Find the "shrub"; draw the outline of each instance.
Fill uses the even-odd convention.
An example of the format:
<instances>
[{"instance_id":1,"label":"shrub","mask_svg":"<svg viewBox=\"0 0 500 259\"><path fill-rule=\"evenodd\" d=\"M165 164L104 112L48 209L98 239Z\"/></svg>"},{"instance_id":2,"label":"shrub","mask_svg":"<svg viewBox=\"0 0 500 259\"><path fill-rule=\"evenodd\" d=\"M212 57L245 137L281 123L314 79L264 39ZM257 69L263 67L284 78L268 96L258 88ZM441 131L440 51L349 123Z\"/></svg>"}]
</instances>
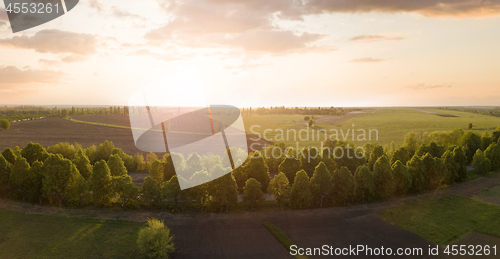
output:
<instances>
[{"instance_id":1,"label":"shrub","mask_svg":"<svg viewBox=\"0 0 500 259\"><path fill-rule=\"evenodd\" d=\"M8 130L10 127L10 122L8 120L4 119L0 119L0 128Z\"/></svg>"},{"instance_id":2,"label":"shrub","mask_svg":"<svg viewBox=\"0 0 500 259\"><path fill-rule=\"evenodd\" d=\"M138 236L137 243L140 252L147 258L168 258L168 254L171 253L175 250L175 246L173 242L175 236L170 234L170 229L164 225L162 221L153 218L147 221L147 227L141 229Z\"/></svg>"},{"instance_id":3,"label":"shrub","mask_svg":"<svg viewBox=\"0 0 500 259\"><path fill-rule=\"evenodd\" d=\"M485 156L484 152L480 150L477 150L475 155L473 157L472 165L477 173L483 175L489 172L491 168L491 161L487 158Z\"/></svg>"}]
</instances>

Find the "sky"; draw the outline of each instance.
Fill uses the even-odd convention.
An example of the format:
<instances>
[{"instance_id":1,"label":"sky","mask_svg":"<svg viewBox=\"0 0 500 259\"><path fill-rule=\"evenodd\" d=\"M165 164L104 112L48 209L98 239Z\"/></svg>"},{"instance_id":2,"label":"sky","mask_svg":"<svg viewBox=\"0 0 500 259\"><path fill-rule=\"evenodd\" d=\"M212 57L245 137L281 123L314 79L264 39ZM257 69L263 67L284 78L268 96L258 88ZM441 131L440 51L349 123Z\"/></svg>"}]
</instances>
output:
<instances>
[{"instance_id":1,"label":"sky","mask_svg":"<svg viewBox=\"0 0 500 259\"><path fill-rule=\"evenodd\" d=\"M59 105L127 105L130 98L139 88L157 82L165 82L165 92L179 97L177 101L189 103L189 88L177 82L195 81L202 86L206 102L212 104L234 105L240 107L275 106L308 107L412 106L500 106L500 0L426 0L376 0L199 0L81 0L77 6L61 17L25 31L12 33L4 5L0 2L0 104Z\"/></svg>"}]
</instances>

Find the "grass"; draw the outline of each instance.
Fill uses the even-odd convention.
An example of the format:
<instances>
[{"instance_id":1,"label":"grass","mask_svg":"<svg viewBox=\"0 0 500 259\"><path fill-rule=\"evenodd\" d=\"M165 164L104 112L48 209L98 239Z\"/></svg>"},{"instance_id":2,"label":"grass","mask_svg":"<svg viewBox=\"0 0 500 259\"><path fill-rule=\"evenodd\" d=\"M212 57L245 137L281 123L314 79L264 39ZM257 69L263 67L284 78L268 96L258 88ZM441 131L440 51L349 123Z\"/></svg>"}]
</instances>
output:
<instances>
[{"instance_id":1,"label":"grass","mask_svg":"<svg viewBox=\"0 0 500 259\"><path fill-rule=\"evenodd\" d=\"M500 207L465 197L456 195L447 195L438 199L427 198L421 201L409 203L405 205L379 212L383 218L407 230L411 231L436 244L443 245L447 245L459 239L468 233L474 231L498 237L500 237Z\"/></svg>"},{"instance_id":2,"label":"grass","mask_svg":"<svg viewBox=\"0 0 500 259\"><path fill-rule=\"evenodd\" d=\"M38 215L24 214L0 209L0 258L136 258L140 256L137 251L136 244L137 235L142 224L122 221L105 221Z\"/></svg>"},{"instance_id":3,"label":"grass","mask_svg":"<svg viewBox=\"0 0 500 259\"><path fill-rule=\"evenodd\" d=\"M459 111L436 109L386 108L382 108L373 113L367 113L342 121L338 124L334 125L323 124L323 121L318 121L315 127L316 133L320 129L325 129L330 135L333 129L337 129L341 139L340 129L347 135L347 130L351 130L348 140L358 145L363 145L367 141L357 141L356 138L361 134L359 130L364 129L368 139L368 130L373 129L378 130L378 142L375 138L375 134L372 135L372 140L367 142L377 142L383 145L388 145L393 141L398 145L402 145L406 134L411 131L419 133L438 131L450 131L457 128L467 130L469 123L473 124L472 130L480 135L487 131L492 131L500 125L500 117L496 117ZM252 133L249 129L254 125L260 125L252 130L262 135L265 129L272 129L267 135L269 141L275 142L279 132L274 131L278 129L297 129L295 130L305 129L305 125L295 123L303 120L304 115L253 115L244 117L245 126L248 133ZM318 147L324 138L324 134L320 134L321 140L300 141L300 146L314 146ZM296 146L295 141L292 139L284 140L288 146ZM355 141L352 141L352 128L355 130ZM442 117L437 115L451 115L457 117ZM427 113L422 111L435 112L433 113ZM303 136L305 139L305 132Z\"/></svg>"},{"instance_id":4,"label":"grass","mask_svg":"<svg viewBox=\"0 0 500 259\"><path fill-rule=\"evenodd\" d=\"M269 222L263 222L264 227L266 227L271 234L287 249L287 251L291 252L290 248L292 245L296 245L280 228L274 225ZM309 258L306 256L296 255L295 258L300 259L304 259Z\"/></svg>"}]
</instances>

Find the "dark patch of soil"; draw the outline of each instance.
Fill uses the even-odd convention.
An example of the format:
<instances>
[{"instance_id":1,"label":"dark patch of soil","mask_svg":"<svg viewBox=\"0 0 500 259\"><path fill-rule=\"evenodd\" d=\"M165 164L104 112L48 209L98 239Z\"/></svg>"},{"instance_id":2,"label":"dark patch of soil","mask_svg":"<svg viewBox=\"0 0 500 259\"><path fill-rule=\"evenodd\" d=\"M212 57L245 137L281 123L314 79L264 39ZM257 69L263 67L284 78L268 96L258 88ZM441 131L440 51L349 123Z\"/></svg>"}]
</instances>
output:
<instances>
[{"instance_id":1,"label":"dark patch of soil","mask_svg":"<svg viewBox=\"0 0 500 259\"><path fill-rule=\"evenodd\" d=\"M444 117L460 117L458 116L448 114L436 114L437 116Z\"/></svg>"}]
</instances>

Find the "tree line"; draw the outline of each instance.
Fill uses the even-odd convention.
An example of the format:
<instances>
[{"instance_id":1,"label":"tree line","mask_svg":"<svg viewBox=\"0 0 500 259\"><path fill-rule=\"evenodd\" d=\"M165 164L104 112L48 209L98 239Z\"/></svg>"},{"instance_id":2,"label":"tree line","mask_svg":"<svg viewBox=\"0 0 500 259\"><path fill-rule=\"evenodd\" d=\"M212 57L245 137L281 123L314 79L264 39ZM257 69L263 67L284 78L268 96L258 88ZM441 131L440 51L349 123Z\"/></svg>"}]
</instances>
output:
<instances>
[{"instance_id":1,"label":"tree line","mask_svg":"<svg viewBox=\"0 0 500 259\"><path fill-rule=\"evenodd\" d=\"M327 140L323 143L326 148L321 151L313 147L300 149L288 149L288 153L279 153L277 147L285 149L284 143L279 143L245 157L236 155L236 159L245 160L242 166L223 176L208 182L212 175L221 175L230 165L223 162L219 155L201 156L195 153L186 158L179 154L165 154L160 158L154 153L130 156L108 141L83 149L79 144L60 143L46 149L39 144L31 143L22 148L6 148L0 156L0 189L4 197L39 203L49 203L61 206L83 207L90 204L97 207L120 206L127 208L164 209L175 211L229 211L238 207L238 195L248 209L253 209L261 205L266 193L273 196L278 208L300 209L313 207L340 206L355 202L363 202L415 194L467 180L467 164L472 164L476 173L483 174L500 168L500 128L490 133L480 136L471 131L458 130L419 135L413 132L408 132L402 147L390 146L383 147L375 143L368 143L363 146L367 156L354 156L355 149L348 146L348 142ZM149 173L139 188L127 173L132 171L145 171ZM190 181L203 184L184 190L180 190L180 181ZM191 175L179 174L183 170L195 172ZM174 169L173 160L182 166ZM277 172L271 180L270 170ZM332 152L344 152L344 157Z\"/></svg>"}]
</instances>

